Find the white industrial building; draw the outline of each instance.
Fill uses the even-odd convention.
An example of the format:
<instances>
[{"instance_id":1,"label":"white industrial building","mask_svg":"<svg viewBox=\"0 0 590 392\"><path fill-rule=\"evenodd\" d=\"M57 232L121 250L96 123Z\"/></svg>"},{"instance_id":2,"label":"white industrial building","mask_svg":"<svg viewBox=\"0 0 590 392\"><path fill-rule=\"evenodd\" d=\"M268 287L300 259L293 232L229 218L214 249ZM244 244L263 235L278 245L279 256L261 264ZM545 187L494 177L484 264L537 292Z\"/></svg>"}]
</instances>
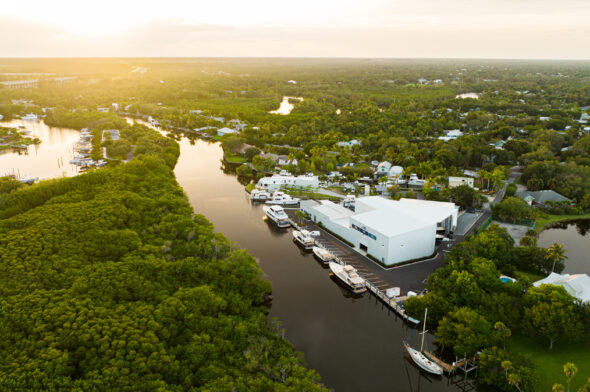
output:
<instances>
[{"instance_id":1,"label":"white industrial building","mask_svg":"<svg viewBox=\"0 0 590 392\"><path fill-rule=\"evenodd\" d=\"M256 186L263 189L268 190L277 190L284 186L292 186L301 188L308 187L315 188L319 187L319 180L318 176L294 176L274 175L270 177L264 177L259 180Z\"/></svg>"},{"instance_id":2,"label":"white industrial building","mask_svg":"<svg viewBox=\"0 0 590 392\"><path fill-rule=\"evenodd\" d=\"M301 210L310 216L313 221L320 223L326 228L344 239L361 251L365 252L386 265L392 265L429 256L434 254L437 231L437 227L443 227L447 233L453 231L457 226L458 208L454 203L440 202L402 198L398 201L386 199L378 196L369 196L356 199L354 212L330 201L301 201Z\"/></svg>"},{"instance_id":3,"label":"white industrial building","mask_svg":"<svg viewBox=\"0 0 590 392\"><path fill-rule=\"evenodd\" d=\"M466 185L472 188L474 187L474 178L466 177L456 177L450 176L448 179L449 188L454 188L459 186Z\"/></svg>"}]
</instances>

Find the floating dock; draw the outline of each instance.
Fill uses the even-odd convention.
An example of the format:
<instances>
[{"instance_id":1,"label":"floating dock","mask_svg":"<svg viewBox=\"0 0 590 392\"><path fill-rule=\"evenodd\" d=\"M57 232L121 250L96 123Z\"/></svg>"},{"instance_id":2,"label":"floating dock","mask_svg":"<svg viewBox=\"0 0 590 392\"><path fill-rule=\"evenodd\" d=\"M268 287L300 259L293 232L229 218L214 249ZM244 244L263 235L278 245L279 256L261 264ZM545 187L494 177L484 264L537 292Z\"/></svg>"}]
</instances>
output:
<instances>
[{"instance_id":1,"label":"floating dock","mask_svg":"<svg viewBox=\"0 0 590 392\"><path fill-rule=\"evenodd\" d=\"M457 370L461 370L467 373L477 368L476 362L477 358L476 356L468 359L464 358L456 361L451 364L445 362L428 351L424 351L423 354L431 360L439 365L446 373L451 374L457 371Z\"/></svg>"}]
</instances>

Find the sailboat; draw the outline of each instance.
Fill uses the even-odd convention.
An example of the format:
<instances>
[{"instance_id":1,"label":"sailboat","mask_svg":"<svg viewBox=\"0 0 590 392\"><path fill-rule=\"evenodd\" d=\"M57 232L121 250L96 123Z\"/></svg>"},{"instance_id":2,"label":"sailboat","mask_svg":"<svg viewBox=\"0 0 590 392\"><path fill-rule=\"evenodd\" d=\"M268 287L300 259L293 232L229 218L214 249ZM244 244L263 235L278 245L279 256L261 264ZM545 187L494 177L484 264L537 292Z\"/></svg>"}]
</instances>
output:
<instances>
[{"instance_id":1,"label":"sailboat","mask_svg":"<svg viewBox=\"0 0 590 392\"><path fill-rule=\"evenodd\" d=\"M408 353L412 359L419 367L428 372L434 374L439 375L443 375L443 368L426 356L423 351L425 330L426 325L427 313L427 308L425 309L424 322L421 343L420 351L415 349L410 346L407 340L403 342L405 348Z\"/></svg>"}]
</instances>

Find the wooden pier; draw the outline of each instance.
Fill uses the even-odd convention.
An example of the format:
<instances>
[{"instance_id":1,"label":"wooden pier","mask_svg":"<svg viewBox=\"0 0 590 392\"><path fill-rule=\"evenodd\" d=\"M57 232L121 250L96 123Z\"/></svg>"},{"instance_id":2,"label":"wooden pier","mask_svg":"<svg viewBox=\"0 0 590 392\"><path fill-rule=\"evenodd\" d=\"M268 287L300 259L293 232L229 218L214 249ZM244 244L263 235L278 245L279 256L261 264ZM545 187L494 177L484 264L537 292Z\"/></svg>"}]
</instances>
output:
<instances>
[{"instance_id":1,"label":"wooden pier","mask_svg":"<svg viewBox=\"0 0 590 392\"><path fill-rule=\"evenodd\" d=\"M477 369L476 360L477 360L477 356L468 359L468 358L459 359L451 364L449 364L440 359L433 354L427 351L424 351L423 354L436 363L440 366L446 373L451 374L459 370L463 370L466 374L473 370Z\"/></svg>"}]
</instances>

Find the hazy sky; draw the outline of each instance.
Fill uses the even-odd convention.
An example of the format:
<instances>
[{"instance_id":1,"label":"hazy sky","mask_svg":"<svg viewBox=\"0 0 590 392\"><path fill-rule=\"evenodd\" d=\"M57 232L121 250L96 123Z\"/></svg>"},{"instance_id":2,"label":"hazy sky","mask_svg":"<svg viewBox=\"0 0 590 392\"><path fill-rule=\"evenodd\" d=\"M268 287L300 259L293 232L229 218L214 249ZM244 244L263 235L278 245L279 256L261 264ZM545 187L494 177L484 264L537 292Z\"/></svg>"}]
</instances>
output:
<instances>
[{"instance_id":1,"label":"hazy sky","mask_svg":"<svg viewBox=\"0 0 590 392\"><path fill-rule=\"evenodd\" d=\"M590 0L295 0L291 1L267 0L157 0L103 0L90 2L82 0L3 0L0 9L0 57L123 56L168 56L191 57L223 56L290 57L453 57L476 58L555 58L590 59Z\"/></svg>"}]
</instances>

